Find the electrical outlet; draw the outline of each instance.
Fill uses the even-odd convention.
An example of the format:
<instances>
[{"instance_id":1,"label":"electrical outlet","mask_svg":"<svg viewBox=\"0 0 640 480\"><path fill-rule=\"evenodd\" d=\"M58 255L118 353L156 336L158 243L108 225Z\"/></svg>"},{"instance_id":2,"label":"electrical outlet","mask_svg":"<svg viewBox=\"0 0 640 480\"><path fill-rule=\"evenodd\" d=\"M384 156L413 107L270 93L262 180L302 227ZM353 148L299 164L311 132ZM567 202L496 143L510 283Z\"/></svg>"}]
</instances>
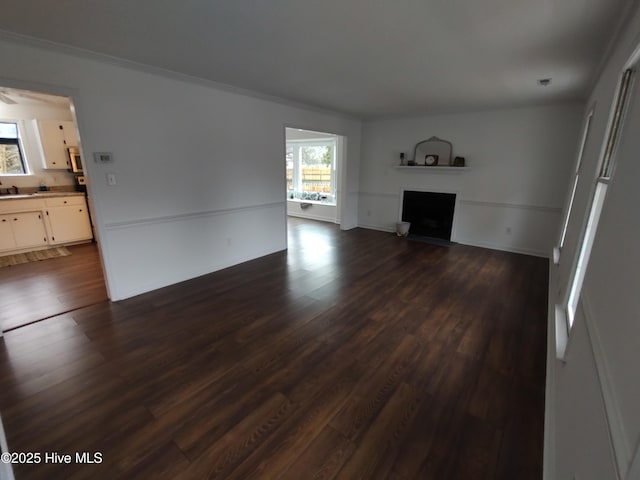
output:
<instances>
[{"instance_id":1,"label":"electrical outlet","mask_svg":"<svg viewBox=\"0 0 640 480\"><path fill-rule=\"evenodd\" d=\"M505 231L507 235L511 235L512 231L511 227L507 227Z\"/></svg>"},{"instance_id":2,"label":"electrical outlet","mask_svg":"<svg viewBox=\"0 0 640 480\"><path fill-rule=\"evenodd\" d=\"M107 176L107 183L109 186L113 186L117 185L116 175L113 173L109 173L105 176Z\"/></svg>"}]
</instances>

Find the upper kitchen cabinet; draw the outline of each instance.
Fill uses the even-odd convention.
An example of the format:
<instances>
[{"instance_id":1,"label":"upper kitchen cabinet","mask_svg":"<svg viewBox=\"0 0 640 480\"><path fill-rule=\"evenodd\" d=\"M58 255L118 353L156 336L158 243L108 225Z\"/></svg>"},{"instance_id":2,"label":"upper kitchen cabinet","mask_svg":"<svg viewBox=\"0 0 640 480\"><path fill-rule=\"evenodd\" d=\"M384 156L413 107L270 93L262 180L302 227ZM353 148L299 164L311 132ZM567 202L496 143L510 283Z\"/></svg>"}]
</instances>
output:
<instances>
[{"instance_id":1,"label":"upper kitchen cabinet","mask_svg":"<svg viewBox=\"0 0 640 480\"><path fill-rule=\"evenodd\" d=\"M73 121L65 121L35 120L40 142L41 153L44 160L44 167L48 169L70 169L69 158L67 148L78 146L78 138L75 125Z\"/></svg>"}]
</instances>

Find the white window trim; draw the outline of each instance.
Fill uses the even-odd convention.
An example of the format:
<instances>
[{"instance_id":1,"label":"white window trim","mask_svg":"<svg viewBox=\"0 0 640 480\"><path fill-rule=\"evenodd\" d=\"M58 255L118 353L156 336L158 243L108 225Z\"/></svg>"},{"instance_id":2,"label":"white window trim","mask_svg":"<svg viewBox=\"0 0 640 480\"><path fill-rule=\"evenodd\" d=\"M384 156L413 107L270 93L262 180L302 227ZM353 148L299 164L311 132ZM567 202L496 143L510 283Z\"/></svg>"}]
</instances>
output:
<instances>
[{"instance_id":1,"label":"white window trim","mask_svg":"<svg viewBox=\"0 0 640 480\"><path fill-rule=\"evenodd\" d=\"M620 77L611 108L609 118L596 172L595 187L589 205L587 220L580 239L579 246L569 278L568 288L563 303L556 305L556 357L563 360L565 356L573 325L591 252L596 235L599 221L606 197L607 190L610 182L615 173L617 154L620 143L621 136L624 132L625 124L631 98L634 91L636 73L632 64L625 67ZM617 127L613 147L607 156L612 131L617 120ZM633 70L625 89L622 81L627 74L627 70ZM620 101L623 89L626 93L622 105Z\"/></svg>"},{"instance_id":2,"label":"white window trim","mask_svg":"<svg viewBox=\"0 0 640 480\"><path fill-rule=\"evenodd\" d=\"M586 146L588 140L595 108L596 107L592 107L587 116L584 126L574 172L574 176L572 188L570 194L566 208L558 245L554 251L554 263L559 264L561 253L566 239L566 235L574 203L575 197L580 175L580 170Z\"/></svg>"},{"instance_id":3,"label":"white window trim","mask_svg":"<svg viewBox=\"0 0 640 480\"><path fill-rule=\"evenodd\" d=\"M24 120L20 119L10 118L0 118L0 123L14 123L17 125L18 137L19 146L25 172L18 174L14 174L0 173L0 177L16 177L20 178L33 175L32 169L31 169L26 151L24 139L25 124Z\"/></svg>"},{"instance_id":4,"label":"white window trim","mask_svg":"<svg viewBox=\"0 0 640 480\"><path fill-rule=\"evenodd\" d=\"M302 191L302 178L300 173L302 166L301 162L300 147L305 146L331 146L333 154L331 166L331 182L330 189L334 200L331 202L316 202L321 204L336 205L337 203L337 151L338 145L337 138L329 138L327 139L322 138L318 139L295 139L286 141L286 147L293 146L293 162L294 164L293 179L294 190ZM307 200L300 200L306 203Z\"/></svg>"},{"instance_id":5,"label":"white window trim","mask_svg":"<svg viewBox=\"0 0 640 480\"><path fill-rule=\"evenodd\" d=\"M585 275L598 226L601 213L607 193L608 181L602 180L598 180L592 201L586 228L584 232L578 259L571 278L569 291L566 302L566 314L567 330L570 332L574 322L580 294L582 290Z\"/></svg>"}]
</instances>

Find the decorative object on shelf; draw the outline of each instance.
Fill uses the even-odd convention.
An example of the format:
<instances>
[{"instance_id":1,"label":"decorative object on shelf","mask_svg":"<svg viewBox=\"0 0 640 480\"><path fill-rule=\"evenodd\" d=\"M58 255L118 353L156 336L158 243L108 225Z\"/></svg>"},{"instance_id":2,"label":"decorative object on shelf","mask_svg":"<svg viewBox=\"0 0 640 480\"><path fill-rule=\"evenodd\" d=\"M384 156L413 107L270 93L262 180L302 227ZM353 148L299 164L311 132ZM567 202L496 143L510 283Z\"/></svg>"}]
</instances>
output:
<instances>
[{"instance_id":1,"label":"decorative object on shelf","mask_svg":"<svg viewBox=\"0 0 640 480\"><path fill-rule=\"evenodd\" d=\"M418 143L415 148L414 155L414 165L417 161L419 165L424 160L424 165L433 166L439 165L444 166L451 166L452 147L452 143L434 136L428 139ZM435 157L435 162L428 164L426 162L428 157Z\"/></svg>"},{"instance_id":2,"label":"decorative object on shelf","mask_svg":"<svg viewBox=\"0 0 640 480\"><path fill-rule=\"evenodd\" d=\"M465 167L465 157L456 156L454 159L453 164L453 166L458 167Z\"/></svg>"},{"instance_id":3,"label":"decorative object on shelf","mask_svg":"<svg viewBox=\"0 0 640 480\"><path fill-rule=\"evenodd\" d=\"M403 222L397 222L396 225L396 232L398 237L404 237L408 236L411 223L402 221Z\"/></svg>"},{"instance_id":4,"label":"decorative object on shelf","mask_svg":"<svg viewBox=\"0 0 640 480\"><path fill-rule=\"evenodd\" d=\"M414 160L410 160L407 162L407 166L416 166L416 162Z\"/></svg>"},{"instance_id":5,"label":"decorative object on shelf","mask_svg":"<svg viewBox=\"0 0 640 480\"><path fill-rule=\"evenodd\" d=\"M429 154L425 156L424 166L433 166L438 164L438 155L430 154Z\"/></svg>"},{"instance_id":6,"label":"decorative object on shelf","mask_svg":"<svg viewBox=\"0 0 640 480\"><path fill-rule=\"evenodd\" d=\"M405 160L405 156L404 152L400 152L400 165L404 165Z\"/></svg>"}]
</instances>

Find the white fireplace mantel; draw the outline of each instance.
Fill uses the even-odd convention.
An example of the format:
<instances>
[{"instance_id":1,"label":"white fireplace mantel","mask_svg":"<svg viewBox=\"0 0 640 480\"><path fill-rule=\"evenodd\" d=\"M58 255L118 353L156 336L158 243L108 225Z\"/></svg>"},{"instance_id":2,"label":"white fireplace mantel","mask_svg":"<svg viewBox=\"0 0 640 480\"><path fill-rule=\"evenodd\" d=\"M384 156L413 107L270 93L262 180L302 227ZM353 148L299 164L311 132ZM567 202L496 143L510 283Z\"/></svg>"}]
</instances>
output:
<instances>
[{"instance_id":1,"label":"white fireplace mantel","mask_svg":"<svg viewBox=\"0 0 640 480\"><path fill-rule=\"evenodd\" d=\"M412 171L423 173L461 173L469 170L469 167L440 166L413 166L397 165L393 167L398 170L407 171Z\"/></svg>"}]
</instances>

